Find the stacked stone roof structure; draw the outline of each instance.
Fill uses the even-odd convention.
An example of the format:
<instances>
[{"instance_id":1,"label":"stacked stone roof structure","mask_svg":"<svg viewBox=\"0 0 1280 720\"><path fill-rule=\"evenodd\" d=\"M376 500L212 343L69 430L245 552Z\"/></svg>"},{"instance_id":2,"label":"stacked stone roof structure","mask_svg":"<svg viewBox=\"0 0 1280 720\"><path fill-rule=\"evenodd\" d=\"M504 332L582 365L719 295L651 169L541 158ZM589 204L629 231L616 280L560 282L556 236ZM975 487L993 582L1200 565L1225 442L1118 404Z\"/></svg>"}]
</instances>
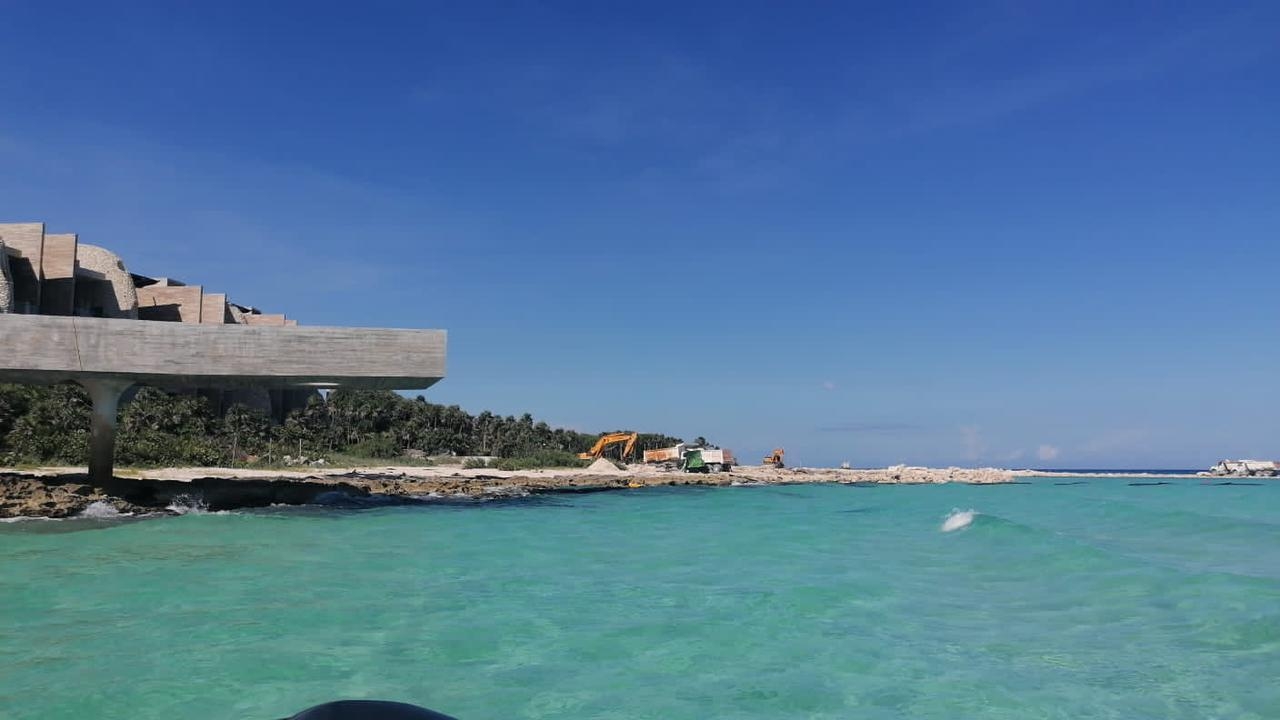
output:
<instances>
[{"instance_id":1,"label":"stacked stone roof structure","mask_svg":"<svg viewBox=\"0 0 1280 720\"><path fill-rule=\"evenodd\" d=\"M298 323L282 314L263 314L257 309L241 305L229 305L226 294L205 292L204 288L168 278L154 278L130 272L120 257L104 248L79 242L77 234L48 234L43 223L0 223L0 312L11 313L114 318L213 324L243 324L273 326L294 326Z\"/></svg>"}]
</instances>

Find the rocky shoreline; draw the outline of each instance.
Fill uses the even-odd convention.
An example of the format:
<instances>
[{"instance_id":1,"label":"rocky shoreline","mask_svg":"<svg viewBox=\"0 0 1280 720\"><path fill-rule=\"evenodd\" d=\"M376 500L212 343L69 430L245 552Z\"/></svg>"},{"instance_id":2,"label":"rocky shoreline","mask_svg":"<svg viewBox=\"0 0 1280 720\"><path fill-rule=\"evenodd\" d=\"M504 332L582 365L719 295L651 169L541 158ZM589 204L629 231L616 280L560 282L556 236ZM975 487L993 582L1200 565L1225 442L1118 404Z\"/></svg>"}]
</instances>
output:
<instances>
[{"instance_id":1,"label":"rocky shoreline","mask_svg":"<svg viewBox=\"0 0 1280 720\"><path fill-rule=\"evenodd\" d=\"M123 514L180 513L192 505L213 511L288 505L333 504L334 499L350 502L375 501L384 504L423 502L448 498L489 498L551 493L574 493L631 489L655 486L715 486L814 483L875 484L926 484L954 482L984 484L1013 482L1013 472L995 469L937 469L906 467L864 470L754 467L740 467L726 473L702 474L664 471L646 466L606 472L587 469L539 470L512 472L458 469L454 467L397 467L393 466L307 473L215 468L176 468L142 472L136 477L115 477L110 483L92 484L87 475L56 468L27 473L0 469L0 518L32 517L63 518L79 516L92 506Z\"/></svg>"}]
</instances>

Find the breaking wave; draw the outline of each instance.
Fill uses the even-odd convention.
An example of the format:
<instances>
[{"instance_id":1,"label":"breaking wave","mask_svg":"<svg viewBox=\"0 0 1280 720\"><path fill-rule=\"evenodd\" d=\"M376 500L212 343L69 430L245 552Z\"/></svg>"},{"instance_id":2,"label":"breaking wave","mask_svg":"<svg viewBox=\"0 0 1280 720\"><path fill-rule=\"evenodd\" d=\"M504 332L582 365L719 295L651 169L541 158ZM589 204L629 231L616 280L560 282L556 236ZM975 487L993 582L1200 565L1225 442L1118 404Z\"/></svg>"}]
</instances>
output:
<instances>
[{"instance_id":1,"label":"breaking wave","mask_svg":"<svg viewBox=\"0 0 1280 720\"><path fill-rule=\"evenodd\" d=\"M971 525L978 514L975 510L971 509L967 510L953 509L951 513L945 518L940 528L940 532L951 532L963 529Z\"/></svg>"},{"instance_id":2,"label":"breaking wave","mask_svg":"<svg viewBox=\"0 0 1280 720\"><path fill-rule=\"evenodd\" d=\"M200 495L181 494L174 497L170 504L165 509L179 515L201 515L209 513L208 507Z\"/></svg>"},{"instance_id":3,"label":"breaking wave","mask_svg":"<svg viewBox=\"0 0 1280 720\"><path fill-rule=\"evenodd\" d=\"M76 517L92 519L111 519L130 516L133 513L122 513L113 505L104 501L96 501L91 503L78 513Z\"/></svg>"}]
</instances>

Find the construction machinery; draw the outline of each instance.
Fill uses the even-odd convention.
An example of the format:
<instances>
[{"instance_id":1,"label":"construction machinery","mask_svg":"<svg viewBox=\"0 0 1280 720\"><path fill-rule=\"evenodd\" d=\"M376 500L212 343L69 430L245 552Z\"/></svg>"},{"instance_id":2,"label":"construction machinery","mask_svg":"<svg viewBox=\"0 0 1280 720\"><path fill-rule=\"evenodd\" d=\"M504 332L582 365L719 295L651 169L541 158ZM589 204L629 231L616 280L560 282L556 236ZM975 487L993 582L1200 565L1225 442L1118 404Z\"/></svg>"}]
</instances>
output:
<instances>
[{"instance_id":1,"label":"construction machinery","mask_svg":"<svg viewBox=\"0 0 1280 720\"><path fill-rule=\"evenodd\" d=\"M683 455L683 469L687 472L727 472L736 462L731 450L711 447L693 447L686 450Z\"/></svg>"},{"instance_id":2,"label":"construction machinery","mask_svg":"<svg viewBox=\"0 0 1280 720\"><path fill-rule=\"evenodd\" d=\"M662 463L671 465L673 467L680 464L685 450L688 446L683 443L671 447L648 450L644 450L642 457L644 463Z\"/></svg>"},{"instance_id":3,"label":"construction machinery","mask_svg":"<svg viewBox=\"0 0 1280 720\"><path fill-rule=\"evenodd\" d=\"M626 461L633 456L638 438L638 433L619 433L603 434L587 452L578 454L579 459L588 460L594 460L603 457L607 448L619 443L626 443L619 458Z\"/></svg>"},{"instance_id":4,"label":"construction machinery","mask_svg":"<svg viewBox=\"0 0 1280 720\"><path fill-rule=\"evenodd\" d=\"M662 463L673 469L679 468L689 472L714 472L727 471L737 462L731 450L682 443L675 446L644 451L642 460L646 463Z\"/></svg>"},{"instance_id":5,"label":"construction machinery","mask_svg":"<svg viewBox=\"0 0 1280 720\"><path fill-rule=\"evenodd\" d=\"M770 455L765 457L762 462L762 465L778 468L784 467L783 457L785 453L784 449L776 447Z\"/></svg>"}]
</instances>

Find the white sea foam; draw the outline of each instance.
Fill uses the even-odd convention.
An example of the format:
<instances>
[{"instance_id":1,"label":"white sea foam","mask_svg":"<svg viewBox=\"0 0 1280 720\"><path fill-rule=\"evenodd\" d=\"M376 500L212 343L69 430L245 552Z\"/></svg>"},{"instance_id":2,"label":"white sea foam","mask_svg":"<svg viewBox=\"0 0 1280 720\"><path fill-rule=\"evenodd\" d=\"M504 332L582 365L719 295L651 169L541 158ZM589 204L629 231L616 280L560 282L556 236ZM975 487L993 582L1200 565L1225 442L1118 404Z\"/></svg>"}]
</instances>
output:
<instances>
[{"instance_id":1,"label":"white sea foam","mask_svg":"<svg viewBox=\"0 0 1280 720\"><path fill-rule=\"evenodd\" d=\"M81 518L104 519L118 518L123 516L114 505L103 501L95 501L84 508L77 516Z\"/></svg>"},{"instance_id":2,"label":"white sea foam","mask_svg":"<svg viewBox=\"0 0 1280 720\"><path fill-rule=\"evenodd\" d=\"M940 528L941 532L953 532L968 527L979 513L972 509L966 510L954 509L944 520Z\"/></svg>"},{"instance_id":3,"label":"white sea foam","mask_svg":"<svg viewBox=\"0 0 1280 720\"><path fill-rule=\"evenodd\" d=\"M208 509L202 497L184 494L173 497L173 501L168 505L166 509L179 515L199 515L208 513Z\"/></svg>"}]
</instances>

